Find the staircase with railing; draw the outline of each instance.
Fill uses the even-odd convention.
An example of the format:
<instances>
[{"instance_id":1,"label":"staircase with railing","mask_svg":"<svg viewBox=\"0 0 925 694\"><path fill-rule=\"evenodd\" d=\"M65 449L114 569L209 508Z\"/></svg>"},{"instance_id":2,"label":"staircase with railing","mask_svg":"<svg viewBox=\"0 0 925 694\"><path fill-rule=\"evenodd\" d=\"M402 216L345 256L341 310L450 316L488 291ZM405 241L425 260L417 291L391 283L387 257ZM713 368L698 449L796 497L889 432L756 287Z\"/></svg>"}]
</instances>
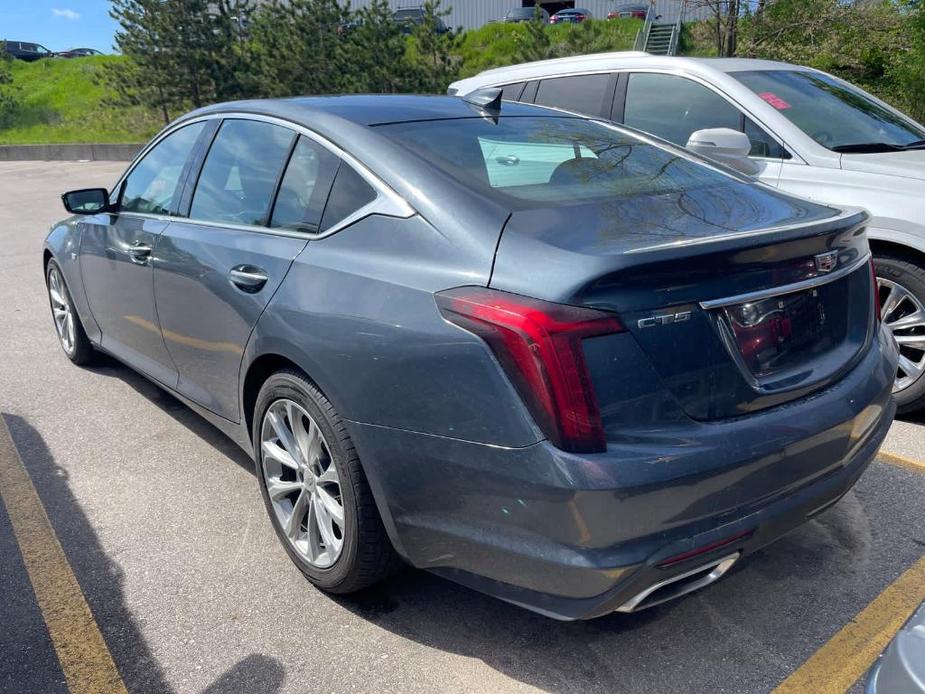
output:
<instances>
[{"instance_id":1,"label":"staircase with railing","mask_svg":"<svg viewBox=\"0 0 925 694\"><path fill-rule=\"evenodd\" d=\"M656 15L656 0L650 0L644 25L636 37L634 49L658 55L676 55L678 51L686 0L679 0L679 9L676 21L672 23L658 22L660 17Z\"/></svg>"}]
</instances>

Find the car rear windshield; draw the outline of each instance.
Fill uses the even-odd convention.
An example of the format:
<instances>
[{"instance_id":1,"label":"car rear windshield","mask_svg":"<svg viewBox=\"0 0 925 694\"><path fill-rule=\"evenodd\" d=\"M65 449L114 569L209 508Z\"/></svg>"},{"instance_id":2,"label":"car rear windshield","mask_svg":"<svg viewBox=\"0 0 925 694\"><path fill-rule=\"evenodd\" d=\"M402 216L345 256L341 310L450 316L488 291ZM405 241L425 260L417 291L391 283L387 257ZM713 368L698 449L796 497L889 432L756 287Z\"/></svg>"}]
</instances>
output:
<instances>
[{"instance_id":1,"label":"car rear windshield","mask_svg":"<svg viewBox=\"0 0 925 694\"><path fill-rule=\"evenodd\" d=\"M730 74L768 103L818 143L831 150L866 143L885 143L890 145L903 146L925 139L925 130L897 112L879 103L862 90L824 74L805 71L787 70L734 72Z\"/></svg>"},{"instance_id":2,"label":"car rear windshield","mask_svg":"<svg viewBox=\"0 0 925 694\"><path fill-rule=\"evenodd\" d=\"M730 176L686 158L679 152L648 143L629 133L596 121L566 117L500 117L496 123L482 118L440 120L383 125L379 127L383 133L465 184L481 191L509 206L524 207L608 199L613 197L675 193L702 187L729 184Z\"/></svg>"}]
</instances>

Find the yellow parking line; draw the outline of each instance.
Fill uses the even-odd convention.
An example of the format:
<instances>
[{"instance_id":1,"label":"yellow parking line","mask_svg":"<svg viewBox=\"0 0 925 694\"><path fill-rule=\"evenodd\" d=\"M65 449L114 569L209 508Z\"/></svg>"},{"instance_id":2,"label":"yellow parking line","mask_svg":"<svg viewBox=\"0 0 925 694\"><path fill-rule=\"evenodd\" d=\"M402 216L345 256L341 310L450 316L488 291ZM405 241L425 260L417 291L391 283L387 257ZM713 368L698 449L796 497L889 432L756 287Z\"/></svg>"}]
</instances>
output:
<instances>
[{"instance_id":1,"label":"yellow parking line","mask_svg":"<svg viewBox=\"0 0 925 694\"><path fill-rule=\"evenodd\" d=\"M4 421L0 416L0 495L6 508L36 598L69 689L73 694L97 692L127 692L124 684L28 474L23 465Z\"/></svg>"},{"instance_id":2,"label":"yellow parking line","mask_svg":"<svg viewBox=\"0 0 925 694\"><path fill-rule=\"evenodd\" d=\"M774 694L783 694L812 692L816 694L843 693L862 677L916 608L925 600L925 557L922 557L897 579L799 668L779 685Z\"/></svg>"},{"instance_id":3,"label":"yellow parking line","mask_svg":"<svg viewBox=\"0 0 925 694\"><path fill-rule=\"evenodd\" d=\"M883 451L878 452L878 458L885 462L895 466L900 467L921 473L925 473L925 462L920 461L897 454Z\"/></svg>"}]
</instances>

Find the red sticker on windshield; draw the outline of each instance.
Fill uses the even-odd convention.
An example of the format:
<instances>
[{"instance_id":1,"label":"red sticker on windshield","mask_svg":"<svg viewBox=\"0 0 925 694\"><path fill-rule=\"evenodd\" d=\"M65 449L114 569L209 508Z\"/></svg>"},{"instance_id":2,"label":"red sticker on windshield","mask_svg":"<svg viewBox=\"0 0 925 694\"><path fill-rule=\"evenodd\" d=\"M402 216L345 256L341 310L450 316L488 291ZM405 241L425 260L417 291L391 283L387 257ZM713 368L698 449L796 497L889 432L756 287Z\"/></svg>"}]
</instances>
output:
<instances>
[{"instance_id":1,"label":"red sticker on windshield","mask_svg":"<svg viewBox=\"0 0 925 694\"><path fill-rule=\"evenodd\" d=\"M772 92L763 92L758 95L761 98L778 110L785 110L791 108L791 105Z\"/></svg>"}]
</instances>

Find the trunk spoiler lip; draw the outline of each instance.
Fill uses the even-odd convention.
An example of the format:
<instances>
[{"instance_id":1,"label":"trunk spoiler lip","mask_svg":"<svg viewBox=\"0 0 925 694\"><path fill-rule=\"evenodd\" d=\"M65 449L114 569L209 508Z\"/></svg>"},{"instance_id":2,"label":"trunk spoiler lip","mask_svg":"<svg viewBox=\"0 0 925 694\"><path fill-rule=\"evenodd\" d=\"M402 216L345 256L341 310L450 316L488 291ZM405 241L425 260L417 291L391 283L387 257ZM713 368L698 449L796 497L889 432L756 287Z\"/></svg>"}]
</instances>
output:
<instances>
[{"instance_id":1,"label":"trunk spoiler lip","mask_svg":"<svg viewBox=\"0 0 925 694\"><path fill-rule=\"evenodd\" d=\"M698 302L701 308L707 310L726 307L743 303L756 301L797 292L828 284L854 272L868 263L872 254L868 251L859 258L840 268L830 273L817 276L790 284L773 287L730 297Z\"/></svg>"},{"instance_id":2,"label":"trunk spoiler lip","mask_svg":"<svg viewBox=\"0 0 925 694\"><path fill-rule=\"evenodd\" d=\"M681 240L631 249L624 252L628 255L659 251L668 251L725 242L734 242L766 235L777 234L817 227L821 233L836 225L843 224L847 226L860 226L866 224L870 219L869 213L861 208L845 208L834 216L822 219L816 219L746 231L733 231L728 233L705 237Z\"/></svg>"}]
</instances>

